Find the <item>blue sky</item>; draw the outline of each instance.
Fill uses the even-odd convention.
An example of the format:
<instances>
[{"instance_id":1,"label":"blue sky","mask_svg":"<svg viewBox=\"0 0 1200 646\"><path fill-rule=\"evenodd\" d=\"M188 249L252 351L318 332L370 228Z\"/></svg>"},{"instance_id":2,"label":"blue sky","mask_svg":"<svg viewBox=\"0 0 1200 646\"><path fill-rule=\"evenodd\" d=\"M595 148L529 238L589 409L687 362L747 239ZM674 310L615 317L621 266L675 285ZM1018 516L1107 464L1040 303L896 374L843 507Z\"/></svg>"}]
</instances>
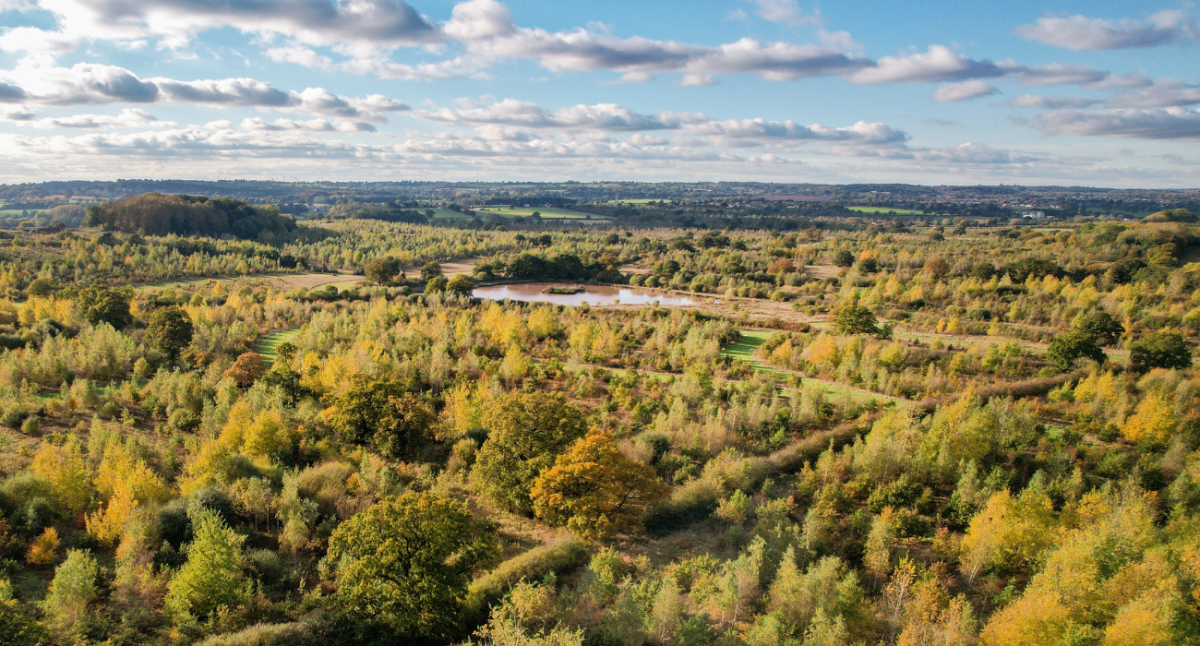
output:
<instances>
[{"instance_id":1,"label":"blue sky","mask_svg":"<svg viewBox=\"0 0 1200 646\"><path fill-rule=\"evenodd\" d=\"M1200 13L1191 3L1055 2L806 3L799 0L649 1L404 2L400 0L0 0L0 182L85 178L227 178L380 180L745 180L799 182L1021 183L1145 187L1195 187L1200 170Z\"/></svg>"}]
</instances>

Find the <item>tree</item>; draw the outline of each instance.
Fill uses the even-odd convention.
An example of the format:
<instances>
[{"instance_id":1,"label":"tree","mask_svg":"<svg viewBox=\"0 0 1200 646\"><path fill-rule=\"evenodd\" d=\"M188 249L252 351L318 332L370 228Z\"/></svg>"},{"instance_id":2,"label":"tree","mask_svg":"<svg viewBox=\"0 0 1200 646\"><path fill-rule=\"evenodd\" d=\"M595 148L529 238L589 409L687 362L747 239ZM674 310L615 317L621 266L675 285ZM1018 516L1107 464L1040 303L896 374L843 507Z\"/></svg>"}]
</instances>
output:
<instances>
[{"instance_id":1,"label":"tree","mask_svg":"<svg viewBox=\"0 0 1200 646\"><path fill-rule=\"evenodd\" d=\"M425 281L429 281L437 277L442 277L443 273L440 264L435 261L430 261L423 266L421 270L421 279Z\"/></svg>"},{"instance_id":2,"label":"tree","mask_svg":"<svg viewBox=\"0 0 1200 646\"><path fill-rule=\"evenodd\" d=\"M1191 351L1181 334L1171 331L1152 333L1131 345L1129 368L1136 373L1144 373L1154 368L1185 369L1191 366L1192 362Z\"/></svg>"},{"instance_id":3,"label":"tree","mask_svg":"<svg viewBox=\"0 0 1200 646\"><path fill-rule=\"evenodd\" d=\"M434 293L443 292L448 288L448 280L443 276L435 276L428 281L425 286L425 292L430 294Z\"/></svg>"},{"instance_id":4,"label":"tree","mask_svg":"<svg viewBox=\"0 0 1200 646\"><path fill-rule=\"evenodd\" d=\"M58 566L44 602L44 606L51 623L57 632L65 637L73 633L76 625L86 617L90 605L98 596L97 580L99 575L99 565L89 552L82 550L70 550L65 561Z\"/></svg>"},{"instance_id":5,"label":"tree","mask_svg":"<svg viewBox=\"0 0 1200 646\"><path fill-rule=\"evenodd\" d=\"M1125 332L1124 326L1108 313L1103 311L1097 311L1080 318L1075 325L1076 330L1090 336L1101 346L1110 346L1115 344Z\"/></svg>"},{"instance_id":6,"label":"tree","mask_svg":"<svg viewBox=\"0 0 1200 646\"><path fill-rule=\"evenodd\" d=\"M1103 364L1108 358L1097 343L1096 338L1087 333L1077 330L1072 330L1056 337L1051 341L1047 350L1046 358L1052 362L1061 370L1065 371L1071 369L1077 359L1084 357Z\"/></svg>"},{"instance_id":7,"label":"tree","mask_svg":"<svg viewBox=\"0 0 1200 646\"><path fill-rule=\"evenodd\" d=\"M452 294L466 297L470 297L477 284L465 275L460 275L449 281L445 289Z\"/></svg>"},{"instance_id":8,"label":"tree","mask_svg":"<svg viewBox=\"0 0 1200 646\"><path fill-rule=\"evenodd\" d=\"M554 466L544 471L534 482L530 494L535 514L552 525L565 526L574 534L586 540L599 540L607 538L617 532L639 528L644 509L661 501L670 489L659 481L653 468L630 460L620 453L610 434L598 432L592 433L574 443L568 453L558 456Z\"/></svg>"},{"instance_id":9,"label":"tree","mask_svg":"<svg viewBox=\"0 0 1200 646\"><path fill-rule=\"evenodd\" d=\"M530 493L533 481L542 471L554 464L556 456L585 434L586 426L582 413L567 402L563 394L535 393L508 393L498 396L484 412L480 422L490 433L480 449L470 477L472 486L484 497L493 503L508 510L527 514L532 512Z\"/></svg>"},{"instance_id":10,"label":"tree","mask_svg":"<svg viewBox=\"0 0 1200 646\"><path fill-rule=\"evenodd\" d=\"M32 280L26 288L26 295L32 297L46 297L51 295L58 289L52 280L40 277Z\"/></svg>"},{"instance_id":11,"label":"tree","mask_svg":"<svg viewBox=\"0 0 1200 646\"><path fill-rule=\"evenodd\" d=\"M234 364L223 373L223 377L232 378L241 388L248 388L266 373L265 362L260 354L250 351L239 355Z\"/></svg>"},{"instance_id":12,"label":"tree","mask_svg":"<svg viewBox=\"0 0 1200 646\"><path fill-rule=\"evenodd\" d=\"M935 257L926 261L924 265L924 271L935 279L940 279L947 275L950 269L949 265L946 260L940 257Z\"/></svg>"},{"instance_id":13,"label":"tree","mask_svg":"<svg viewBox=\"0 0 1200 646\"><path fill-rule=\"evenodd\" d=\"M407 492L399 496L382 500L338 527L331 536L322 570L333 574L337 589L333 597L333 609L348 629L355 632L359 643L375 638L408 640L447 639L456 635L471 574L497 554L497 543L490 529L475 522L464 503L426 493Z\"/></svg>"},{"instance_id":14,"label":"tree","mask_svg":"<svg viewBox=\"0 0 1200 646\"><path fill-rule=\"evenodd\" d=\"M839 332L843 334L874 334L878 332L877 320L874 314L869 308L855 304L849 304L839 309L835 318L835 324Z\"/></svg>"},{"instance_id":15,"label":"tree","mask_svg":"<svg viewBox=\"0 0 1200 646\"><path fill-rule=\"evenodd\" d=\"M80 291L78 299L78 305L84 320L94 325L102 323L107 323L116 329L121 329L132 323L133 319L130 309L130 299L131 295L128 290L116 290L96 286L92 286Z\"/></svg>"},{"instance_id":16,"label":"tree","mask_svg":"<svg viewBox=\"0 0 1200 646\"><path fill-rule=\"evenodd\" d=\"M47 632L40 623L26 612L16 600L0 599L0 635L4 636L6 646L50 646L54 643Z\"/></svg>"},{"instance_id":17,"label":"tree","mask_svg":"<svg viewBox=\"0 0 1200 646\"><path fill-rule=\"evenodd\" d=\"M834 265L839 267L848 268L854 264L854 254L850 251L842 248L835 256L834 261Z\"/></svg>"},{"instance_id":18,"label":"tree","mask_svg":"<svg viewBox=\"0 0 1200 646\"><path fill-rule=\"evenodd\" d=\"M387 286L392 284L395 276L399 274L402 268L398 259L388 256L384 256L371 261L364 267L364 276L370 281L379 285Z\"/></svg>"},{"instance_id":19,"label":"tree","mask_svg":"<svg viewBox=\"0 0 1200 646\"><path fill-rule=\"evenodd\" d=\"M415 394L406 391L399 382L357 374L348 390L336 400L333 425L344 441L360 444L370 443L382 454L398 458L407 458L415 455L427 438L429 429L435 421L434 415Z\"/></svg>"},{"instance_id":20,"label":"tree","mask_svg":"<svg viewBox=\"0 0 1200 646\"><path fill-rule=\"evenodd\" d=\"M188 512L195 538L186 548L187 560L169 584L165 607L177 617L209 618L223 608L229 610L236 609L249 598L249 587L242 572L244 558L242 548L245 537L237 533L227 525L217 512L196 504Z\"/></svg>"},{"instance_id":21,"label":"tree","mask_svg":"<svg viewBox=\"0 0 1200 646\"><path fill-rule=\"evenodd\" d=\"M182 349L186 347L191 343L194 333L194 326L188 314L181 308L177 306L170 306L156 310L152 315L145 337L146 344L160 351L173 361L178 357Z\"/></svg>"}]
</instances>

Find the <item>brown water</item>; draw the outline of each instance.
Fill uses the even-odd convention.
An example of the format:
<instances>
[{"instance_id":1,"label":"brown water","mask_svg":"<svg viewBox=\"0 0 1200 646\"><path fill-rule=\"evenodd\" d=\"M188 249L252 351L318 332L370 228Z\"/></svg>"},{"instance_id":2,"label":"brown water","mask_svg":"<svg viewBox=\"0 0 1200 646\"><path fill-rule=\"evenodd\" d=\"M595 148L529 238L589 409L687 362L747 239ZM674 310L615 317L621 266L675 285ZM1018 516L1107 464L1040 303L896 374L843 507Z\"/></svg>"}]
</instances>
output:
<instances>
[{"instance_id":1,"label":"brown water","mask_svg":"<svg viewBox=\"0 0 1200 646\"><path fill-rule=\"evenodd\" d=\"M636 288L586 285L583 292L572 294L553 294L543 293L546 288L554 286L570 286L562 283L526 283L483 287L473 290L473 297L494 300L511 300L529 302L544 302L577 307L585 302L593 306L617 304L640 305L648 305L656 303L663 306L677 306L698 305L701 301L687 297L669 295L655 290Z\"/></svg>"}]
</instances>

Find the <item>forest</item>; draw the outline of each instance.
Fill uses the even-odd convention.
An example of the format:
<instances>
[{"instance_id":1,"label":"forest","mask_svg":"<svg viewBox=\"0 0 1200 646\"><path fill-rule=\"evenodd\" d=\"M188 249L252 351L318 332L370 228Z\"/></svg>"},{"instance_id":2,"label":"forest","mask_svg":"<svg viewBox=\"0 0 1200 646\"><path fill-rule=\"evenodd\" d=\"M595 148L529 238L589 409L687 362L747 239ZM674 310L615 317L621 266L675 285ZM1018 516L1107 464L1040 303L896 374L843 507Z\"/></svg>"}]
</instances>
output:
<instances>
[{"instance_id":1,"label":"forest","mask_svg":"<svg viewBox=\"0 0 1200 646\"><path fill-rule=\"evenodd\" d=\"M1200 646L1200 375L1193 359L1200 336L1200 224L1179 204L1143 218L1068 212L1044 221L986 215L900 217L852 212L841 204L684 198L665 194L636 203L603 203L569 193L538 202L546 187L507 187L511 195L472 196L444 219L446 201L431 194L350 199L333 210L292 215L252 199L150 192L72 208L70 223L0 230L0 644L17 646L233 646L399 644L474 646ZM690 306L491 301L484 288L512 283L585 290L687 297ZM532 203L590 212L599 221L458 214L484 206Z\"/></svg>"}]
</instances>

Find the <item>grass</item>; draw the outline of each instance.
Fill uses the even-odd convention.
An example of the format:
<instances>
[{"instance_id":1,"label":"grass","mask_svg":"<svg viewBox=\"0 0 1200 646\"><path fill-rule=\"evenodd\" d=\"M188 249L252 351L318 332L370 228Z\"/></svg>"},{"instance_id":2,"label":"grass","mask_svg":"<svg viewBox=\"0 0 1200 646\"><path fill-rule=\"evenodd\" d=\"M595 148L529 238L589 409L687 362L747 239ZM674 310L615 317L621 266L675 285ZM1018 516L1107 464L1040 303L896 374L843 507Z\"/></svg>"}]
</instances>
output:
<instances>
[{"instance_id":1,"label":"grass","mask_svg":"<svg viewBox=\"0 0 1200 646\"><path fill-rule=\"evenodd\" d=\"M632 199L610 200L605 203L610 204L641 204L656 203L660 201L670 201L668 200L652 199Z\"/></svg>"},{"instance_id":2,"label":"grass","mask_svg":"<svg viewBox=\"0 0 1200 646\"><path fill-rule=\"evenodd\" d=\"M863 213L877 214L882 213L894 213L898 215L925 215L926 213L920 210L886 207L854 206L847 206L846 209Z\"/></svg>"},{"instance_id":3,"label":"grass","mask_svg":"<svg viewBox=\"0 0 1200 646\"><path fill-rule=\"evenodd\" d=\"M607 218L572 210L553 207L518 207L510 208L506 206L490 206L479 209L479 213L494 213L506 217L529 217L535 212L539 213L542 218L549 219L586 219L603 220Z\"/></svg>"},{"instance_id":4,"label":"grass","mask_svg":"<svg viewBox=\"0 0 1200 646\"><path fill-rule=\"evenodd\" d=\"M752 364L755 370L782 374L784 372L761 363L754 353L773 334L771 330L741 330L739 340L721 350L722 356L727 356L739 361L743 361Z\"/></svg>"},{"instance_id":5,"label":"grass","mask_svg":"<svg viewBox=\"0 0 1200 646\"><path fill-rule=\"evenodd\" d=\"M292 329L271 334L260 338L254 347L254 351L263 356L264 362L269 366L273 364L277 355L277 349L281 344L290 340L298 335L300 328Z\"/></svg>"}]
</instances>

